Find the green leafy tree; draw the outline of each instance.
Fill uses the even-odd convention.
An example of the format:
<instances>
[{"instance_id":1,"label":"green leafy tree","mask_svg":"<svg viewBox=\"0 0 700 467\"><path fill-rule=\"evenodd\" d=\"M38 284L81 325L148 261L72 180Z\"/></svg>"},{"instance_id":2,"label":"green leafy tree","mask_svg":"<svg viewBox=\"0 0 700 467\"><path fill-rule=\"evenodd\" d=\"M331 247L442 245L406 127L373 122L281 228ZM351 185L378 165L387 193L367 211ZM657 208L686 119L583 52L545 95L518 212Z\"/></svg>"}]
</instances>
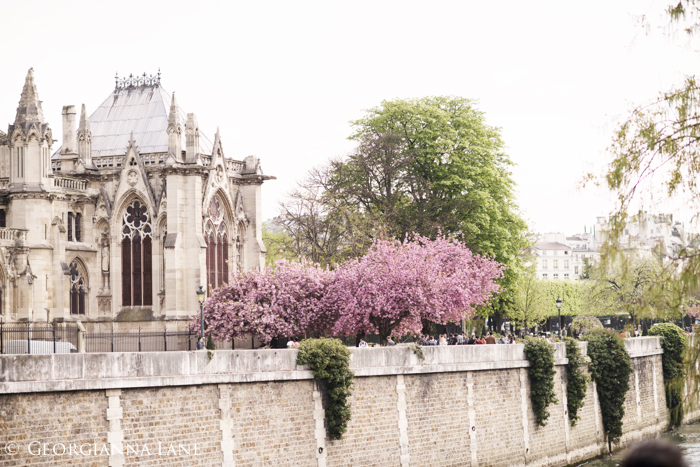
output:
<instances>
[{"instance_id":1,"label":"green leafy tree","mask_svg":"<svg viewBox=\"0 0 700 467\"><path fill-rule=\"evenodd\" d=\"M561 316L575 316L581 313L585 297L587 283L580 281L544 281L544 301L546 308L546 316L554 317L559 315L559 310L556 305L557 298L562 298L561 311Z\"/></svg>"},{"instance_id":2,"label":"green leafy tree","mask_svg":"<svg viewBox=\"0 0 700 467\"><path fill-rule=\"evenodd\" d=\"M626 313L631 316L633 324L637 324L639 319L652 318L666 320L679 318L683 301L683 293L674 277L676 273L664 267L658 261L650 259L642 260L635 255L625 254L616 254L609 252L607 257L595 268L586 297L586 307L591 314L604 315Z\"/></svg>"},{"instance_id":3,"label":"green leafy tree","mask_svg":"<svg viewBox=\"0 0 700 467\"><path fill-rule=\"evenodd\" d=\"M284 259L290 261L298 257L299 252L292 237L285 232L284 228L273 220L268 222L263 223L262 239L266 249L266 265L271 266L275 264L278 260Z\"/></svg>"},{"instance_id":4,"label":"green leafy tree","mask_svg":"<svg viewBox=\"0 0 700 467\"><path fill-rule=\"evenodd\" d=\"M662 92L655 98L636 107L616 129L609 150L612 159L601 176L589 175L588 179L611 190L618 203L611 218L605 244L601 250L603 262L610 264L617 262L625 249L620 240L629 221L634 219L635 213L640 205L647 205L651 199L656 203L678 206L677 200L682 199L685 211L695 213L691 223L700 214L700 185L697 181L700 164L700 85L694 76L687 76L683 81L669 90ZM667 250L661 244L653 253L667 274L665 279L654 278L638 313L629 304L625 307L634 315L661 313L666 309L673 315L677 313L676 305L689 290L698 290L700 273L700 257L697 238L688 238L684 247ZM672 32L683 31L692 42L700 28L700 3L696 0L674 0L666 9ZM670 301L673 306L660 306ZM661 319L668 319L674 316L665 315Z\"/></svg>"},{"instance_id":5,"label":"green leafy tree","mask_svg":"<svg viewBox=\"0 0 700 467\"><path fill-rule=\"evenodd\" d=\"M549 315L547 287L547 282L537 279L535 273L536 269L535 265L531 265L523 269L522 273L516 278L513 288L513 303L508 312L508 317L526 328L543 323Z\"/></svg>"},{"instance_id":6,"label":"green leafy tree","mask_svg":"<svg viewBox=\"0 0 700 467\"><path fill-rule=\"evenodd\" d=\"M523 251L528 247L527 226L520 214L515 199L510 159L507 155L499 130L486 124L484 113L477 109L474 101L465 98L440 96L419 99L384 101L378 107L368 110L364 117L352 123L354 131L350 139L358 143L357 149L346 158L330 162L329 177L324 178L326 203L343 212L344 219L354 232L365 231L367 240L380 233L400 239L408 233L415 232L434 239L440 232L452 236L459 236L469 249L481 255L493 255L495 260L509 267L500 283L505 288L492 307L480 309L482 316L491 315L494 310L502 314L513 301L511 288L521 269Z\"/></svg>"}]
</instances>

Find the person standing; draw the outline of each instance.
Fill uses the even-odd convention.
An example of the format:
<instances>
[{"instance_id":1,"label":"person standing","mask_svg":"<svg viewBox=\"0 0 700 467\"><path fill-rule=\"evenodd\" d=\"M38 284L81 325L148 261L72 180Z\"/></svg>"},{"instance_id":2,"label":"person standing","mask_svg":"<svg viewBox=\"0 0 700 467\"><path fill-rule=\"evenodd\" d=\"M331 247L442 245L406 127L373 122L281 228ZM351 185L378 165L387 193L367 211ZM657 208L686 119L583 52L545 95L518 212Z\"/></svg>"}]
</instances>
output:
<instances>
[{"instance_id":1,"label":"person standing","mask_svg":"<svg viewBox=\"0 0 700 467\"><path fill-rule=\"evenodd\" d=\"M202 350L205 349L206 345L205 347L204 337L200 337L196 345L196 349L198 350Z\"/></svg>"},{"instance_id":2,"label":"person standing","mask_svg":"<svg viewBox=\"0 0 700 467\"><path fill-rule=\"evenodd\" d=\"M493 337L492 332L489 331L487 336L485 339L485 343L488 344L496 344L496 340L494 336Z\"/></svg>"}]
</instances>

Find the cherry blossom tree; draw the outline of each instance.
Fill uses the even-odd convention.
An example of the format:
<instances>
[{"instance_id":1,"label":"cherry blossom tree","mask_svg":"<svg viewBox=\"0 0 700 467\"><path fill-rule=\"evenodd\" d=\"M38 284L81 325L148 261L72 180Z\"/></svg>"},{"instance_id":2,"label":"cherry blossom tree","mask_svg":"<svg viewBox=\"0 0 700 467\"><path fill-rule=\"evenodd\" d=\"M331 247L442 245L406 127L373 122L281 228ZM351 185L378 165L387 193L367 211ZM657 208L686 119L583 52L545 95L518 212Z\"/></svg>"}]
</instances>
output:
<instances>
[{"instance_id":1,"label":"cherry blossom tree","mask_svg":"<svg viewBox=\"0 0 700 467\"><path fill-rule=\"evenodd\" d=\"M211 335L214 340L246 339L249 335L266 344L276 336L291 336L309 334L320 334L332 326L329 315L321 309L321 300L324 296L327 284L332 273L328 270L311 263L280 260L272 267L268 267L263 270L249 270L231 277L231 281L214 290L213 294L204 304L205 333ZM195 316L192 329L199 329L199 316Z\"/></svg>"},{"instance_id":2,"label":"cherry blossom tree","mask_svg":"<svg viewBox=\"0 0 700 467\"><path fill-rule=\"evenodd\" d=\"M365 256L344 263L336 272L326 291L324 305L336 318L332 331L337 335L347 335L372 333L379 334L382 344L391 334L400 337L408 333L420 333L423 318L441 325L474 316L476 306L487 305L500 288L494 280L502 278L504 267L494 260L474 254L461 242L441 235L435 240L416 235L402 241L376 240Z\"/></svg>"},{"instance_id":3,"label":"cherry blossom tree","mask_svg":"<svg viewBox=\"0 0 700 467\"><path fill-rule=\"evenodd\" d=\"M351 335L376 333L384 343L388 336L420 332L423 319L442 324L472 317L476 306L488 304L493 295L499 292L499 285L494 281L502 277L504 266L491 259L472 254L462 242L442 236L434 240L417 235L400 242L393 240L377 240L363 257L343 263L334 270L320 268L317 264L282 261L261 271L251 270L232 276L231 282L215 290L204 306L205 332L217 340L244 339L250 334L265 344L277 336L310 335ZM199 317L195 317L191 328L199 329Z\"/></svg>"}]
</instances>

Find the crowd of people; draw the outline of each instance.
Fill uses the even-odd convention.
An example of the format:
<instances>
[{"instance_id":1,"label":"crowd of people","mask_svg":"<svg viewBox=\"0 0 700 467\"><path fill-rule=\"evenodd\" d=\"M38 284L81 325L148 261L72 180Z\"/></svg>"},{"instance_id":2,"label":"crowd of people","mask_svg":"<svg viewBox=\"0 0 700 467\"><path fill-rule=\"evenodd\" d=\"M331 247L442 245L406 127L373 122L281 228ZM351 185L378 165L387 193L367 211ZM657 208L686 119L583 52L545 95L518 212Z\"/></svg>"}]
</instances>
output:
<instances>
[{"instance_id":1,"label":"crowd of people","mask_svg":"<svg viewBox=\"0 0 700 467\"><path fill-rule=\"evenodd\" d=\"M518 336L512 333L502 336L497 339L492 332L487 332L485 335L477 336L475 332L470 335L461 333L441 334L437 336L422 335L416 340L416 344L423 346L456 345L475 345L498 344L513 344L517 343L518 339L524 339L523 332Z\"/></svg>"}]
</instances>

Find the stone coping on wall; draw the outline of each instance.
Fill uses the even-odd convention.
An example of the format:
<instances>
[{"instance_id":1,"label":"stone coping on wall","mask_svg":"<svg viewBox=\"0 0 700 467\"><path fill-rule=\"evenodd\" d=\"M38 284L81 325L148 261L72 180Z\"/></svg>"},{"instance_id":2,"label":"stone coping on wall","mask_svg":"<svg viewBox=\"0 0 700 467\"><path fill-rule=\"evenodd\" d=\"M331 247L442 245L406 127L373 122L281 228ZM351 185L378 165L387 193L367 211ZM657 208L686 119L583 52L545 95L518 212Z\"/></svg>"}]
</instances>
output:
<instances>
[{"instance_id":1,"label":"stone coping on wall","mask_svg":"<svg viewBox=\"0 0 700 467\"><path fill-rule=\"evenodd\" d=\"M308 366L296 365L297 350L270 349L266 350L221 350L215 352L210 361L206 351L178 352L107 353L27 355L0 355L0 394L173 386L313 379ZM522 368L529 366L524 353L524 344L497 345L422 347L425 359L421 362L411 348L406 346L374 348L351 348L351 367L357 377L408 374L477 371ZM625 340L628 351L633 358L662 353L658 336ZM558 366L567 364L564 343L556 343L555 348L555 361Z\"/></svg>"}]
</instances>

